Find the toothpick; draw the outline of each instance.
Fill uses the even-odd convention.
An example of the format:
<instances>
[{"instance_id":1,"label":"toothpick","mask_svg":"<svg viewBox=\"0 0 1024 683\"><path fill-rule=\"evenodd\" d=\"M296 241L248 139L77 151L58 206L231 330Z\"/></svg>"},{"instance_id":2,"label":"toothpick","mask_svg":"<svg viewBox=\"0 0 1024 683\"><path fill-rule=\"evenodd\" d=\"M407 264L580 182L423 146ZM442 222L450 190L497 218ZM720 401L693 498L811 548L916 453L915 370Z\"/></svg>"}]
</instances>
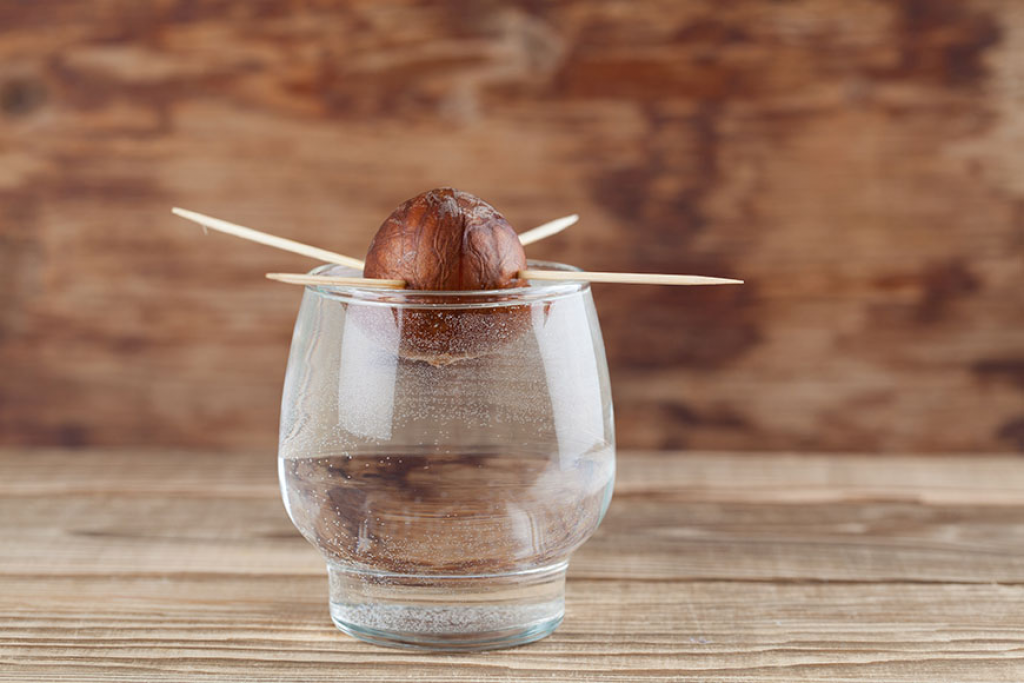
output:
<instances>
[{"instance_id":1,"label":"toothpick","mask_svg":"<svg viewBox=\"0 0 1024 683\"><path fill-rule=\"evenodd\" d=\"M171 210L175 215L197 223L205 227L269 246L313 258L323 262L340 264L361 270L364 266L364 262L358 259L259 231L199 213L175 207Z\"/></svg>"},{"instance_id":2,"label":"toothpick","mask_svg":"<svg viewBox=\"0 0 1024 683\"><path fill-rule=\"evenodd\" d=\"M609 283L671 285L710 285L743 284L742 280L701 276L657 274L601 272L538 270L520 270L518 276L523 279L558 281L582 281ZM266 278L291 284L310 285L341 285L382 287L400 289L405 288L405 282L401 280L349 277L322 276L286 273L267 273Z\"/></svg>"},{"instance_id":3,"label":"toothpick","mask_svg":"<svg viewBox=\"0 0 1024 683\"><path fill-rule=\"evenodd\" d=\"M518 276L524 279L556 281L565 281L584 280L589 282L635 284L676 285L710 285L743 284L743 280L724 278L688 275L607 272L536 270L531 269L519 271Z\"/></svg>"},{"instance_id":4,"label":"toothpick","mask_svg":"<svg viewBox=\"0 0 1024 683\"><path fill-rule=\"evenodd\" d=\"M319 285L332 286L337 285L378 287L396 289L404 289L406 284L403 280L334 276L317 276L301 274L283 273L267 273L266 277L271 280L292 284L303 285Z\"/></svg>"},{"instance_id":5,"label":"toothpick","mask_svg":"<svg viewBox=\"0 0 1024 683\"><path fill-rule=\"evenodd\" d=\"M520 234L519 239L522 245L525 246L541 240L558 233L578 222L580 216L573 214L550 221Z\"/></svg>"},{"instance_id":6,"label":"toothpick","mask_svg":"<svg viewBox=\"0 0 1024 683\"><path fill-rule=\"evenodd\" d=\"M361 270L365 267L364 261L348 256L277 236L186 209L174 207L171 213L199 224L206 228L212 229L244 239L330 263L335 263ZM524 246L538 241L562 231L579 220L579 216L575 214L556 219L520 234L519 239Z\"/></svg>"}]
</instances>

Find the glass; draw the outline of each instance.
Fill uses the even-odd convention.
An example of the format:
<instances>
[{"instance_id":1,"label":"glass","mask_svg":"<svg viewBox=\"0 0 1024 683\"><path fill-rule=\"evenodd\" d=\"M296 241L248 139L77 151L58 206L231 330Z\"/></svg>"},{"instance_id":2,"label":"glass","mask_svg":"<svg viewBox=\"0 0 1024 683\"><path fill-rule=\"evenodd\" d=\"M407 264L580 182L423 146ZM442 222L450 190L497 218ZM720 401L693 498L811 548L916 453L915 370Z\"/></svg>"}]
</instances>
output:
<instances>
[{"instance_id":1,"label":"glass","mask_svg":"<svg viewBox=\"0 0 1024 683\"><path fill-rule=\"evenodd\" d=\"M403 647L470 650L509 647L540 639L552 632L563 619L565 573L570 555L597 529L612 496L615 465L612 407L604 348L589 286L585 281L534 282L529 287L485 292L423 292L340 286L307 286L294 331L283 396L278 469L284 501L293 523L327 560L331 618L342 631L372 643ZM341 266L323 266L314 274L359 275ZM531 267L574 270L561 264L531 262Z\"/></svg>"}]
</instances>

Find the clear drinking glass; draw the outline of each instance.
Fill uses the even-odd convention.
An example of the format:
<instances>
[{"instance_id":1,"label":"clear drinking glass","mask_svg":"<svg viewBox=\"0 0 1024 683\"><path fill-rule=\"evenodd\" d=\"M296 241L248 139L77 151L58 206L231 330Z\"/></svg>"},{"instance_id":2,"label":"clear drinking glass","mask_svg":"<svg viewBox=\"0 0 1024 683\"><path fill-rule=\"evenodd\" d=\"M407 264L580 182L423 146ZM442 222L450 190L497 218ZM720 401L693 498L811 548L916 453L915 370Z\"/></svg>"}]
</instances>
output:
<instances>
[{"instance_id":1,"label":"clear drinking glass","mask_svg":"<svg viewBox=\"0 0 1024 683\"><path fill-rule=\"evenodd\" d=\"M507 647L537 640L551 633L563 619L565 574L569 557L596 529L611 501L615 468L612 405L603 343L588 283L535 281L525 288L480 292L427 292L346 286L307 286L295 328L284 388L278 469L284 501L293 523L327 560L331 617L343 632L376 644L433 649L482 649ZM341 266L323 266L314 274L359 275ZM533 267L574 270L561 264L532 262Z\"/></svg>"}]
</instances>

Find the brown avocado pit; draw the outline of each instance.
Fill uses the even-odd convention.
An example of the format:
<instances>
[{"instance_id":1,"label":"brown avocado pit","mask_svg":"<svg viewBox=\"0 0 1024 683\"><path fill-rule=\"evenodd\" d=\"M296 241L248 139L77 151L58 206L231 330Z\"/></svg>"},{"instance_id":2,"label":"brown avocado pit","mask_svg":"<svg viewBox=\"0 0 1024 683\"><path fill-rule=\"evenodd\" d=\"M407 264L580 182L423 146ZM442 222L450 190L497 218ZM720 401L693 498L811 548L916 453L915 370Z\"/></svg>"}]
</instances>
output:
<instances>
[{"instance_id":1,"label":"brown avocado pit","mask_svg":"<svg viewBox=\"0 0 1024 683\"><path fill-rule=\"evenodd\" d=\"M501 290L528 285L517 274L526 267L526 256L517 234L501 213L479 197L451 188L439 188L421 194L403 203L384 221L372 241L365 260L364 276L370 278L397 279L405 281L407 290L443 292ZM529 307L525 305L501 305L443 310L434 306L471 303L473 298L448 294L434 298L427 295L417 297L416 305L396 307L393 312L399 333L399 354L406 358L441 365L490 353L522 334L529 324Z\"/></svg>"}]
</instances>

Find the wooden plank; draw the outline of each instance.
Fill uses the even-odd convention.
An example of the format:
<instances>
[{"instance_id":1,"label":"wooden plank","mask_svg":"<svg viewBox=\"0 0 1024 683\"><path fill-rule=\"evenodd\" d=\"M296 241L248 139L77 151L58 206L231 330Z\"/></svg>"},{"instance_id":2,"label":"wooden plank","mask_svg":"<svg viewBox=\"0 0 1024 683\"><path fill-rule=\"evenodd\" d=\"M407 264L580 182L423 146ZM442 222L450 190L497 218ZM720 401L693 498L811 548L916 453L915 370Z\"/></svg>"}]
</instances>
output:
<instances>
[{"instance_id":1,"label":"wooden plank","mask_svg":"<svg viewBox=\"0 0 1024 683\"><path fill-rule=\"evenodd\" d=\"M925 680L1017 682L1024 667L1024 587L983 585L785 585L708 582L689 584L575 580L569 583L567 619L554 635L536 644L508 651L468 655L423 655L368 646L341 634L328 622L324 577L193 576L169 578L62 577L42 583L30 577L4 581L7 589L0 597L0 680L52 682L66 677L78 681L246 680L251 681L415 681L419 682L564 680L569 681L885 681L915 683Z\"/></svg>"},{"instance_id":2,"label":"wooden plank","mask_svg":"<svg viewBox=\"0 0 1024 683\"><path fill-rule=\"evenodd\" d=\"M616 499L601 529L572 559L573 576L610 580L627 575L646 580L701 580L726 578L743 581L974 582L1024 583L1024 529L1020 528L1021 508L941 507L865 502L859 505L680 504L670 500L648 501L628 497ZM0 500L0 513L11 526L0 541L4 571L21 574L66 575L171 574L187 572L304 575L323 573L319 557L293 529L275 495L254 499L155 496L99 496Z\"/></svg>"},{"instance_id":3,"label":"wooden plank","mask_svg":"<svg viewBox=\"0 0 1024 683\"><path fill-rule=\"evenodd\" d=\"M619 454L620 467L616 480L616 497L654 495L691 502L810 503L881 501L929 504L1018 505L1024 484L1018 456L994 454L947 454L943 456L838 454L793 453L665 452L626 451ZM87 494L148 495L158 493L186 496L263 497L277 491L276 456L268 452L221 452L145 450L81 450L0 448L0 496Z\"/></svg>"},{"instance_id":4,"label":"wooden plank","mask_svg":"<svg viewBox=\"0 0 1024 683\"><path fill-rule=\"evenodd\" d=\"M574 576L607 580L627 575L646 580L835 581L1024 582L1024 530L1019 524L1024 487L1020 461L1012 456L977 456L941 459L704 454L629 454L620 457L619 483L611 511L596 536L573 559ZM273 458L240 454L160 454L43 452L25 458L10 450L0 461L0 513L11 526L0 542L6 572L61 574L141 574L187 572L306 575L323 573L318 556L293 529L279 501Z\"/></svg>"},{"instance_id":5,"label":"wooden plank","mask_svg":"<svg viewBox=\"0 0 1024 683\"><path fill-rule=\"evenodd\" d=\"M1024 666L1024 494L1024 463L1004 456L894 457L638 453L620 457L620 491L599 533L574 556L570 573L567 620L551 638L516 650L470 655L423 655L372 647L342 635L328 622L324 571L317 553L291 528L278 498L272 457L237 453L31 452L7 449L0 459L0 681L316 681L419 682L564 680L569 681L906 681L1019 682Z\"/></svg>"}]
</instances>

